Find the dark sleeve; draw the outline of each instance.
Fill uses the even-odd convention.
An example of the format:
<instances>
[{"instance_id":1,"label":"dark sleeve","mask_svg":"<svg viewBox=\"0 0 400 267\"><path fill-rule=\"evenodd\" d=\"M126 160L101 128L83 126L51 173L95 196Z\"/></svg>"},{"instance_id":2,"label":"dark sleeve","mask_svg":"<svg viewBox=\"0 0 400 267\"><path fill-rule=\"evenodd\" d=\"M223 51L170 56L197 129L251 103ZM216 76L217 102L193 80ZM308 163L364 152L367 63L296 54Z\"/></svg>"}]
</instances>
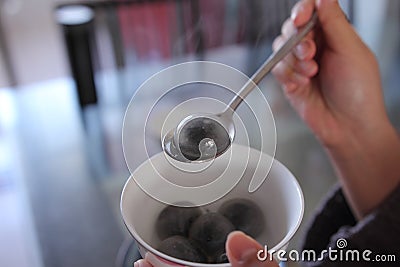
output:
<instances>
[{"instance_id":1,"label":"dark sleeve","mask_svg":"<svg viewBox=\"0 0 400 267\"><path fill-rule=\"evenodd\" d=\"M315 216L310 225L303 243L303 251L315 251L316 260L306 261L303 262L304 266L315 267L344 266L400 266L400 186L398 186L376 209L363 219L357 222L351 211L340 187L336 187L317 211ZM332 250L332 257L327 253ZM384 259L391 261L377 262Z\"/></svg>"}]
</instances>

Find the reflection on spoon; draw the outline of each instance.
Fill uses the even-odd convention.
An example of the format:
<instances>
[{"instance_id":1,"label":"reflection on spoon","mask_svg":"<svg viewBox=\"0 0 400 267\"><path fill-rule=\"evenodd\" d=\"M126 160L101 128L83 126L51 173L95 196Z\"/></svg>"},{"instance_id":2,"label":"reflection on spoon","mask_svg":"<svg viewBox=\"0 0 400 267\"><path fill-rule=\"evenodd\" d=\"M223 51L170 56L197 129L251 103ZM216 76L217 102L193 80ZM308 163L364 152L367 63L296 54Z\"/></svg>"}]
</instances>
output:
<instances>
[{"instance_id":1,"label":"reflection on spoon","mask_svg":"<svg viewBox=\"0 0 400 267\"><path fill-rule=\"evenodd\" d=\"M200 160L200 161L215 157L217 152L217 146L213 139L207 138L205 138L200 141L198 148L201 154L199 158L195 160Z\"/></svg>"}]
</instances>

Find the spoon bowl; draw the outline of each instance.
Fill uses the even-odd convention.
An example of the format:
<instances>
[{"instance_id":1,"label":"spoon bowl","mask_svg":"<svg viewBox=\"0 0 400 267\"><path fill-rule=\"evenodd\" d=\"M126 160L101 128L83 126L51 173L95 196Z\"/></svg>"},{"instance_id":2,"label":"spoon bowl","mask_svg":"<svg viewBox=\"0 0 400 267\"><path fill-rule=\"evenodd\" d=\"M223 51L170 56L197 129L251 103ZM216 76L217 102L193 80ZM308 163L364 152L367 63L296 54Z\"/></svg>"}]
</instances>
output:
<instances>
[{"instance_id":1,"label":"spoon bowl","mask_svg":"<svg viewBox=\"0 0 400 267\"><path fill-rule=\"evenodd\" d=\"M224 153L229 148L235 137L235 128L232 119L225 113L218 114L204 113L199 113L197 114L190 115L183 119L176 128L169 131L164 137L163 142L162 140L163 150L171 157L182 162L203 162L217 157Z\"/></svg>"}]
</instances>

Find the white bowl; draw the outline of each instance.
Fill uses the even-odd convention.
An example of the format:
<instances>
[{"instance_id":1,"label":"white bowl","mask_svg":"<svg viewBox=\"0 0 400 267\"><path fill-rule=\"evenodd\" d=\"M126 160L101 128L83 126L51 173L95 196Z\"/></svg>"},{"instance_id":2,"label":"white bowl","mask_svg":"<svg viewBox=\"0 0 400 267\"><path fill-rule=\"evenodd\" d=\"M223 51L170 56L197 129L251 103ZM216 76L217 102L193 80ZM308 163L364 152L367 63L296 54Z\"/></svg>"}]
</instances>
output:
<instances>
[{"instance_id":1,"label":"white bowl","mask_svg":"<svg viewBox=\"0 0 400 267\"><path fill-rule=\"evenodd\" d=\"M304 198L300 187L295 177L286 167L266 154L254 149L234 144L232 153L226 157L217 158L209 168L202 172L192 173L178 170L170 164L163 152L159 153L139 166L127 181L122 192L121 201L121 210L123 219L129 231L137 242L142 257L147 259L155 266L175 266L179 265L200 267L221 266L230 266L230 264L209 264L195 263L177 259L159 252L155 248L160 241L155 230L155 223L157 217L166 204L152 197L141 188L147 188L140 183L144 181L149 184L153 184L153 190L161 180L165 179L165 175L171 174L175 182L181 182L187 186L188 181L194 181L198 183L201 178L208 182L214 175L221 177L221 173L239 174L240 181L234 184L234 188L221 198L206 206L208 210L215 211L226 200L234 198L247 198L258 204L264 213L265 221L265 231L256 239L260 244L268 246L269 251L285 250L288 244L300 225L304 210ZM256 169L265 165L269 167L272 160L272 166L266 178L255 192L249 193L249 183L253 179L263 180L264 177L253 177L261 174ZM197 203L186 194L182 194L177 200L188 202ZM222 171L225 167L230 172ZM180 195L173 192L169 193L173 195ZM243 170L243 162L245 162L245 170ZM161 186L159 190L164 190ZM195 181L192 177L196 177Z\"/></svg>"}]
</instances>

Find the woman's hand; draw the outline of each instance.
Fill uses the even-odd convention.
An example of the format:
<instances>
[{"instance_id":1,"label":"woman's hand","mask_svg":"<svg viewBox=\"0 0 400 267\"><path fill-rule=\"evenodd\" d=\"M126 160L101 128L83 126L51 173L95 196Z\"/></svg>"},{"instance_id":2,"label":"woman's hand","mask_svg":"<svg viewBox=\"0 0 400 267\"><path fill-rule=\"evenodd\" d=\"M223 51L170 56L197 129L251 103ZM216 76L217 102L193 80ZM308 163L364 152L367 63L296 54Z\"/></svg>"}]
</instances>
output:
<instances>
[{"instance_id":1,"label":"woman's hand","mask_svg":"<svg viewBox=\"0 0 400 267\"><path fill-rule=\"evenodd\" d=\"M277 263L270 258L269 254L265 261L260 261L257 255L259 251L264 251L264 247L260 245L257 241L241 232L237 231L230 233L227 239L226 246L226 250L229 261L232 267L279 267Z\"/></svg>"},{"instance_id":2,"label":"woman's hand","mask_svg":"<svg viewBox=\"0 0 400 267\"><path fill-rule=\"evenodd\" d=\"M361 132L369 132L384 123L388 123L382 96L380 76L377 62L373 54L362 41L349 23L336 0L304 0L297 3L293 9L291 18L284 23L281 36L276 39L273 46L275 50L295 32L297 28L302 26L310 19L314 8L318 14L319 24L315 30L311 33L280 63L273 70L274 75L282 84L285 94L299 114L314 132L321 142L327 146L334 146L342 144L353 138L357 138L356 133Z\"/></svg>"},{"instance_id":3,"label":"woman's hand","mask_svg":"<svg viewBox=\"0 0 400 267\"><path fill-rule=\"evenodd\" d=\"M272 45L275 50L299 28L310 19L314 9L318 13L319 25L281 62L273 70L274 75L281 84L286 95L294 108L311 129L328 151L347 197L356 215L361 218L376 208L399 183L400 177L400 142L386 114L382 93L378 64L373 54L362 41L347 20L339 5L337 0L302 0L296 4L292 11L292 16L284 23L281 34Z\"/></svg>"}]
</instances>

